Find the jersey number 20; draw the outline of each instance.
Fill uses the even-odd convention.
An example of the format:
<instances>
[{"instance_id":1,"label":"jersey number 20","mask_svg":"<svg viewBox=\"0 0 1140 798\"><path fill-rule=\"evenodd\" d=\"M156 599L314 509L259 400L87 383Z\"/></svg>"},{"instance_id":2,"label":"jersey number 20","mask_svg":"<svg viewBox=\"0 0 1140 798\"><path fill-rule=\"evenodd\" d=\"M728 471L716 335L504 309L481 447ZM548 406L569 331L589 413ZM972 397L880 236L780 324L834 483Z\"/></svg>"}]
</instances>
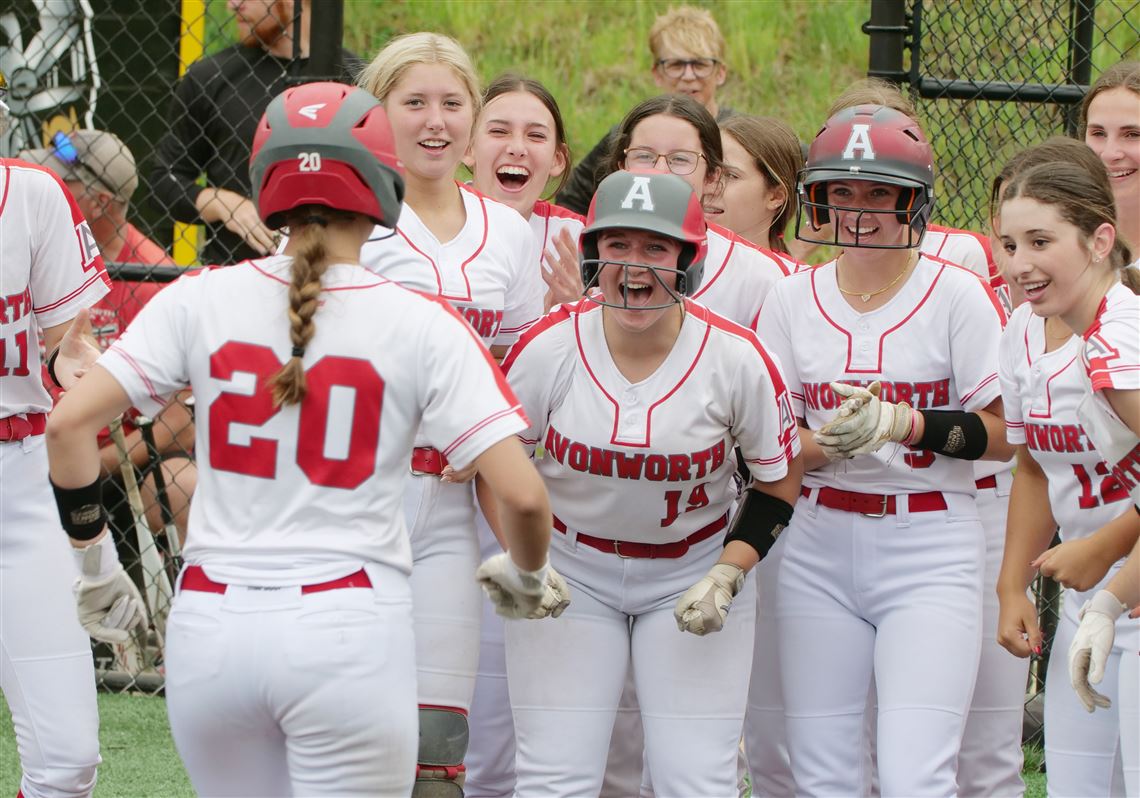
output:
<instances>
[{"instance_id":1,"label":"jersey number 20","mask_svg":"<svg viewBox=\"0 0 1140 798\"><path fill-rule=\"evenodd\" d=\"M384 382L370 361L330 355L322 358L306 371L307 394L300 404L296 463L311 482L320 486L350 489L357 487L375 473ZM251 436L248 446L230 443L230 424L261 426L282 410L273 403L269 380L283 365L270 347L231 341L217 350L210 358L211 377L228 381L237 373L253 373L257 386L253 394L223 392L209 407L210 464L215 469L269 479L275 478L278 442L270 438ZM333 387L349 388L353 391L352 421L347 456L342 459L325 457L331 394Z\"/></svg>"}]
</instances>

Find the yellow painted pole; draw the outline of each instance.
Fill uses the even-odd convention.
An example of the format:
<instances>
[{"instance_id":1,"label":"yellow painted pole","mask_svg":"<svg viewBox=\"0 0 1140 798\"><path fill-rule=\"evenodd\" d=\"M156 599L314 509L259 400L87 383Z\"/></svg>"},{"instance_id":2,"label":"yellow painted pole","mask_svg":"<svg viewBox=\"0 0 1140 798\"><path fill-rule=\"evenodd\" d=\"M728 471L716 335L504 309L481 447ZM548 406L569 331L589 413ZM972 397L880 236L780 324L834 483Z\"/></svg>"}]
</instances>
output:
<instances>
[{"instance_id":1,"label":"yellow painted pole","mask_svg":"<svg viewBox=\"0 0 1140 798\"><path fill-rule=\"evenodd\" d=\"M181 0L181 15L179 45L179 78L183 75L188 67L203 55L205 45L206 0ZM176 263L185 266L195 265L198 260L198 246L201 230L200 226L179 222L174 224L172 255Z\"/></svg>"}]
</instances>

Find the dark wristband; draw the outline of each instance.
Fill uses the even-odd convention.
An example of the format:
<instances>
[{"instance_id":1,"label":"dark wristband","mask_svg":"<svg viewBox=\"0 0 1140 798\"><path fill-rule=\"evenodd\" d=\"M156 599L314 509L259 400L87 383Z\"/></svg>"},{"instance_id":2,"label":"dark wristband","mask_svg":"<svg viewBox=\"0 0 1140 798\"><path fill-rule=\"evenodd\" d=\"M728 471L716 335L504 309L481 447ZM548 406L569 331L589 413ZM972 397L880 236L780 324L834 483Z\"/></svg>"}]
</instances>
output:
<instances>
[{"instance_id":1,"label":"dark wristband","mask_svg":"<svg viewBox=\"0 0 1140 798\"><path fill-rule=\"evenodd\" d=\"M733 519L725 539L725 545L734 540L738 540L751 546L759 553L761 560L768 553L785 527L789 524L793 514L793 507L781 499L750 487L746 492L740 507Z\"/></svg>"},{"instance_id":2,"label":"dark wristband","mask_svg":"<svg viewBox=\"0 0 1140 798\"><path fill-rule=\"evenodd\" d=\"M61 524L64 530L72 539L83 541L94 539L102 532L107 523L107 516L102 501L100 481L97 479L89 485L77 488L62 488L51 482L60 516Z\"/></svg>"},{"instance_id":3,"label":"dark wristband","mask_svg":"<svg viewBox=\"0 0 1140 798\"><path fill-rule=\"evenodd\" d=\"M59 388L63 387L55 373L54 369L56 360L59 354L60 347L57 345L48 356L46 366L48 374L53 383Z\"/></svg>"},{"instance_id":4,"label":"dark wristband","mask_svg":"<svg viewBox=\"0 0 1140 798\"><path fill-rule=\"evenodd\" d=\"M914 447L931 451L952 458L966 460L978 460L984 455L988 445L988 433L978 413L962 411L919 410L924 420L924 433Z\"/></svg>"}]
</instances>

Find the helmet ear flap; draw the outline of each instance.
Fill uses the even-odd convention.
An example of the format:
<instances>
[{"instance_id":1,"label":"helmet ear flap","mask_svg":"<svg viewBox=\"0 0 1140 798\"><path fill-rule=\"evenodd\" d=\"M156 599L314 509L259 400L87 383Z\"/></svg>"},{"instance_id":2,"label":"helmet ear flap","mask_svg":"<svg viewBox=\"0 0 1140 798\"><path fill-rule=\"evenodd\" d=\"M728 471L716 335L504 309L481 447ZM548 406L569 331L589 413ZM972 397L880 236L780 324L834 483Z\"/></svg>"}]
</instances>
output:
<instances>
[{"instance_id":1,"label":"helmet ear flap","mask_svg":"<svg viewBox=\"0 0 1140 798\"><path fill-rule=\"evenodd\" d=\"M826 207L827 187L827 182L818 182L807 185L809 220L814 230L819 230L830 223L830 210Z\"/></svg>"}]
</instances>

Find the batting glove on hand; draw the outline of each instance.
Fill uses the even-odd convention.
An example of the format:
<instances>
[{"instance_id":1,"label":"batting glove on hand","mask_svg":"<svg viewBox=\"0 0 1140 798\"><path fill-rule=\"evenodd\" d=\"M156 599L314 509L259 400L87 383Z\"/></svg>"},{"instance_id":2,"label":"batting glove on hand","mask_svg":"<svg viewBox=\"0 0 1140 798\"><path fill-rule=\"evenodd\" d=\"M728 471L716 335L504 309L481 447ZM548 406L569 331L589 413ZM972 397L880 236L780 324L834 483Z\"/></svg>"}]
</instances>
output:
<instances>
[{"instance_id":1,"label":"batting glove on hand","mask_svg":"<svg viewBox=\"0 0 1140 798\"><path fill-rule=\"evenodd\" d=\"M491 557L480 565L476 572L476 578L493 604L497 614L508 619L542 618L547 614L543 610L544 601L547 597L547 581L550 571L549 562L536 571L520 570L510 557L508 551ZM569 595L559 575L558 580Z\"/></svg>"},{"instance_id":2,"label":"batting glove on hand","mask_svg":"<svg viewBox=\"0 0 1140 798\"><path fill-rule=\"evenodd\" d=\"M881 384L876 380L867 389L838 382L831 383L832 390L844 400L835 418L814 434L814 439L832 460L877 452L886 442L908 443L914 429L914 410L905 403L892 403L879 400Z\"/></svg>"},{"instance_id":3,"label":"batting glove on hand","mask_svg":"<svg viewBox=\"0 0 1140 798\"><path fill-rule=\"evenodd\" d=\"M1106 662L1113 646L1115 621L1128 608L1108 590L1100 590L1084 606L1080 612L1081 621L1068 652L1069 673L1072 686L1081 702L1091 714L1097 707L1108 708L1112 705L1110 699L1093 689L1091 685L1098 684L1103 680Z\"/></svg>"},{"instance_id":4,"label":"batting glove on hand","mask_svg":"<svg viewBox=\"0 0 1140 798\"><path fill-rule=\"evenodd\" d=\"M147 624L148 618L145 604L137 588L121 566L112 538L108 532L98 543L74 551L79 567L80 575L75 584L75 592L80 623L92 639L109 643L124 643L128 641L130 630Z\"/></svg>"},{"instance_id":5,"label":"batting glove on hand","mask_svg":"<svg viewBox=\"0 0 1140 798\"><path fill-rule=\"evenodd\" d=\"M699 636L722 630L732 602L742 588L745 580L744 571L738 566L726 563L717 563L706 575L683 594L678 601L674 611L679 630L687 631Z\"/></svg>"}]
</instances>

